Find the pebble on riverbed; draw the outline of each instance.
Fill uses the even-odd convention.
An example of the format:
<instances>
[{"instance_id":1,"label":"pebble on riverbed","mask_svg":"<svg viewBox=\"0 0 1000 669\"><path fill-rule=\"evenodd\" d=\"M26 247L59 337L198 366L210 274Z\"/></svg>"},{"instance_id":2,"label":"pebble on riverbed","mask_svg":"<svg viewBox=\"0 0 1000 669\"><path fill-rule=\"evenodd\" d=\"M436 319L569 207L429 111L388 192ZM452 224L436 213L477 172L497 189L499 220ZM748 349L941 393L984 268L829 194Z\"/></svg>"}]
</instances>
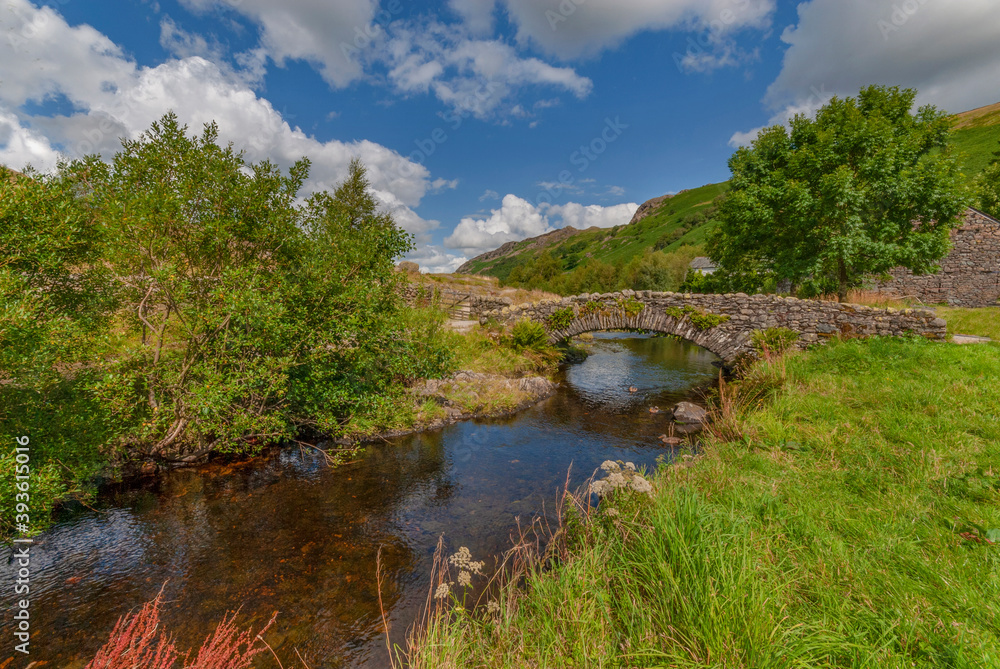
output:
<instances>
[{"instance_id":1,"label":"pebble on riverbed","mask_svg":"<svg viewBox=\"0 0 1000 669\"><path fill-rule=\"evenodd\" d=\"M604 497L621 488L652 495L652 484L637 472L634 464L630 462L617 462L608 460L601 464L601 468L608 476L604 479L595 481L591 483L590 489L600 497Z\"/></svg>"}]
</instances>

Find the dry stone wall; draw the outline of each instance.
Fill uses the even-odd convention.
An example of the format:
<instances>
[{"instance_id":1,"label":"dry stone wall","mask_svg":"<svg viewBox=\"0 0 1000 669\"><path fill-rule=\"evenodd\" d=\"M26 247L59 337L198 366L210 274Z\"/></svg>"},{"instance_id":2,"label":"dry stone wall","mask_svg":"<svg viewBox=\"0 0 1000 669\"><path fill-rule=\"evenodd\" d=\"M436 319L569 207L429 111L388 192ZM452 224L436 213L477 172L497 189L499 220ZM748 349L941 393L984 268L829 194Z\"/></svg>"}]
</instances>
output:
<instances>
[{"instance_id":1,"label":"dry stone wall","mask_svg":"<svg viewBox=\"0 0 1000 669\"><path fill-rule=\"evenodd\" d=\"M787 328L798 333L800 347L841 334L855 336L897 336L913 334L941 341L946 337L946 322L930 311L918 309L896 310L770 295L723 294L714 295L625 290L621 292L602 294L587 294L507 308L483 314L479 320L484 324L492 318L509 325L526 318L545 324L553 343L588 331L622 329L638 329L677 335L714 352L727 362L732 362L752 349L750 337L752 331L775 327ZM716 326L698 327L698 314L713 314L728 318ZM682 313L687 306L690 313Z\"/></svg>"},{"instance_id":2,"label":"dry stone wall","mask_svg":"<svg viewBox=\"0 0 1000 669\"><path fill-rule=\"evenodd\" d=\"M431 284L405 283L400 290L404 301L411 306L451 305L467 299L470 314L475 318L480 317L483 313L502 309L511 306L511 299L492 295L477 295Z\"/></svg>"},{"instance_id":3,"label":"dry stone wall","mask_svg":"<svg viewBox=\"0 0 1000 669\"><path fill-rule=\"evenodd\" d=\"M964 225L952 233L953 250L942 260L940 273L918 276L906 269L898 268L890 272L892 279L879 285L879 291L893 296L915 298L927 304L945 303L956 306L975 307L996 306L1000 301L1000 222L978 211L970 209L966 213Z\"/></svg>"}]
</instances>

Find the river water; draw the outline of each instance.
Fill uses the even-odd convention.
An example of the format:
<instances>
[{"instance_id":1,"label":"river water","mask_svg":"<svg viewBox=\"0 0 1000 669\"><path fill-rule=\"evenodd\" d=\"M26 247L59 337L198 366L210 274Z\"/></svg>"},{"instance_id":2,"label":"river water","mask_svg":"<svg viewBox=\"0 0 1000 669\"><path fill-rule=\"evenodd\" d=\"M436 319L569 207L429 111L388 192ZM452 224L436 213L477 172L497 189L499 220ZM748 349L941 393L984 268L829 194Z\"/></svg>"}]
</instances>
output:
<instances>
[{"instance_id":1,"label":"river water","mask_svg":"<svg viewBox=\"0 0 1000 669\"><path fill-rule=\"evenodd\" d=\"M466 422L372 446L354 463L331 471L314 450L284 449L265 460L177 471L147 483L103 491L94 510L72 513L35 541L32 552L30 660L47 661L53 667L83 667L107 637L119 616L164 592L163 623L182 651L200 644L226 612L242 606L238 621L258 627L278 610L278 620L266 637L287 667L297 666L296 648L312 667L388 666L375 577L376 552L382 547L383 601L389 613L392 641L400 644L427 596L428 574L435 545L442 534L450 551L465 546L488 565L510 545L513 528L552 508L569 476L571 486L580 485L607 458L653 467L658 456L672 457L657 437L668 429L665 415L649 413L650 405L664 408L696 394L716 378L715 355L681 340L617 333L600 333L584 344L591 356L565 369L556 396L507 419ZM0 667L14 654L10 616L3 617L1 633L7 647L0 653ZM21 656L11 667L27 664ZM276 666L268 657L259 665Z\"/></svg>"}]
</instances>

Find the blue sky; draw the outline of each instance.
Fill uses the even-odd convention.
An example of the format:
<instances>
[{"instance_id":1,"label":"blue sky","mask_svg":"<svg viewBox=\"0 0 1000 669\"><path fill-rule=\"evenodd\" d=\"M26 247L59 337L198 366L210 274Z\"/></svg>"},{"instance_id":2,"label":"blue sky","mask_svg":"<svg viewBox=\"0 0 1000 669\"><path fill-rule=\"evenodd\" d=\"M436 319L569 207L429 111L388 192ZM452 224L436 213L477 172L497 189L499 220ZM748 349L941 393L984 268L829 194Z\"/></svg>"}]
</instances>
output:
<instances>
[{"instance_id":1,"label":"blue sky","mask_svg":"<svg viewBox=\"0 0 1000 669\"><path fill-rule=\"evenodd\" d=\"M832 95L850 95L869 82L918 87L921 101L958 112L1000 100L1000 5L994 0L501 0L283 0L53 0L0 0L0 164L51 169L60 155L113 154L121 136L134 137L170 108L194 129L214 118L224 139L244 149L251 160L270 159L286 166L304 154L314 162L310 189L332 188L355 155L368 164L374 192L418 244L410 258L440 272L501 244L568 225L605 227L627 222L640 202L655 196L726 179L728 155L761 127L813 110Z\"/></svg>"}]
</instances>

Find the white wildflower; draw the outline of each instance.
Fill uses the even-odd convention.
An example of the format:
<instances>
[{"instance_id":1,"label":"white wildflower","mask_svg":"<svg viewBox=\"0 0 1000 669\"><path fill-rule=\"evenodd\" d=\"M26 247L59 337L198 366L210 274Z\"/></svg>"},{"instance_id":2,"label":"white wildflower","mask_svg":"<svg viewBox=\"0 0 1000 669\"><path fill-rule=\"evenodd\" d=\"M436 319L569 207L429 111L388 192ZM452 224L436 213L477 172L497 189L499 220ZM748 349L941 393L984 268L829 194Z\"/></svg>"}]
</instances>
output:
<instances>
[{"instance_id":1,"label":"white wildflower","mask_svg":"<svg viewBox=\"0 0 1000 669\"><path fill-rule=\"evenodd\" d=\"M652 485L644 477L637 475L631 479L629 486L637 492L652 494Z\"/></svg>"},{"instance_id":2,"label":"white wildflower","mask_svg":"<svg viewBox=\"0 0 1000 669\"><path fill-rule=\"evenodd\" d=\"M590 487L592 493L594 493L602 497L610 493L613 489L607 482L603 480L599 480L592 483Z\"/></svg>"},{"instance_id":3,"label":"white wildflower","mask_svg":"<svg viewBox=\"0 0 1000 669\"><path fill-rule=\"evenodd\" d=\"M487 611L492 614L499 613L500 609L500 604L494 600L492 600L487 603Z\"/></svg>"},{"instance_id":4,"label":"white wildflower","mask_svg":"<svg viewBox=\"0 0 1000 669\"><path fill-rule=\"evenodd\" d=\"M485 561L473 561L471 554L468 548L463 546L455 553L449 557L450 564L460 569L466 570L472 574L480 575L485 565Z\"/></svg>"},{"instance_id":5,"label":"white wildflower","mask_svg":"<svg viewBox=\"0 0 1000 669\"><path fill-rule=\"evenodd\" d=\"M435 599L444 599L448 597L450 593L450 589L452 584L448 582L443 582L437 586L434 596Z\"/></svg>"},{"instance_id":6,"label":"white wildflower","mask_svg":"<svg viewBox=\"0 0 1000 669\"><path fill-rule=\"evenodd\" d=\"M463 570L459 572L458 579L458 583L460 586L467 587L471 586L472 579L471 578L471 573Z\"/></svg>"},{"instance_id":7,"label":"white wildflower","mask_svg":"<svg viewBox=\"0 0 1000 669\"><path fill-rule=\"evenodd\" d=\"M614 472L609 475L606 480L611 487L615 489L621 488L626 486L627 481L624 475L619 472Z\"/></svg>"},{"instance_id":8,"label":"white wildflower","mask_svg":"<svg viewBox=\"0 0 1000 669\"><path fill-rule=\"evenodd\" d=\"M606 472L619 471L620 467L617 463L613 461L607 460L601 464L600 468Z\"/></svg>"}]
</instances>

